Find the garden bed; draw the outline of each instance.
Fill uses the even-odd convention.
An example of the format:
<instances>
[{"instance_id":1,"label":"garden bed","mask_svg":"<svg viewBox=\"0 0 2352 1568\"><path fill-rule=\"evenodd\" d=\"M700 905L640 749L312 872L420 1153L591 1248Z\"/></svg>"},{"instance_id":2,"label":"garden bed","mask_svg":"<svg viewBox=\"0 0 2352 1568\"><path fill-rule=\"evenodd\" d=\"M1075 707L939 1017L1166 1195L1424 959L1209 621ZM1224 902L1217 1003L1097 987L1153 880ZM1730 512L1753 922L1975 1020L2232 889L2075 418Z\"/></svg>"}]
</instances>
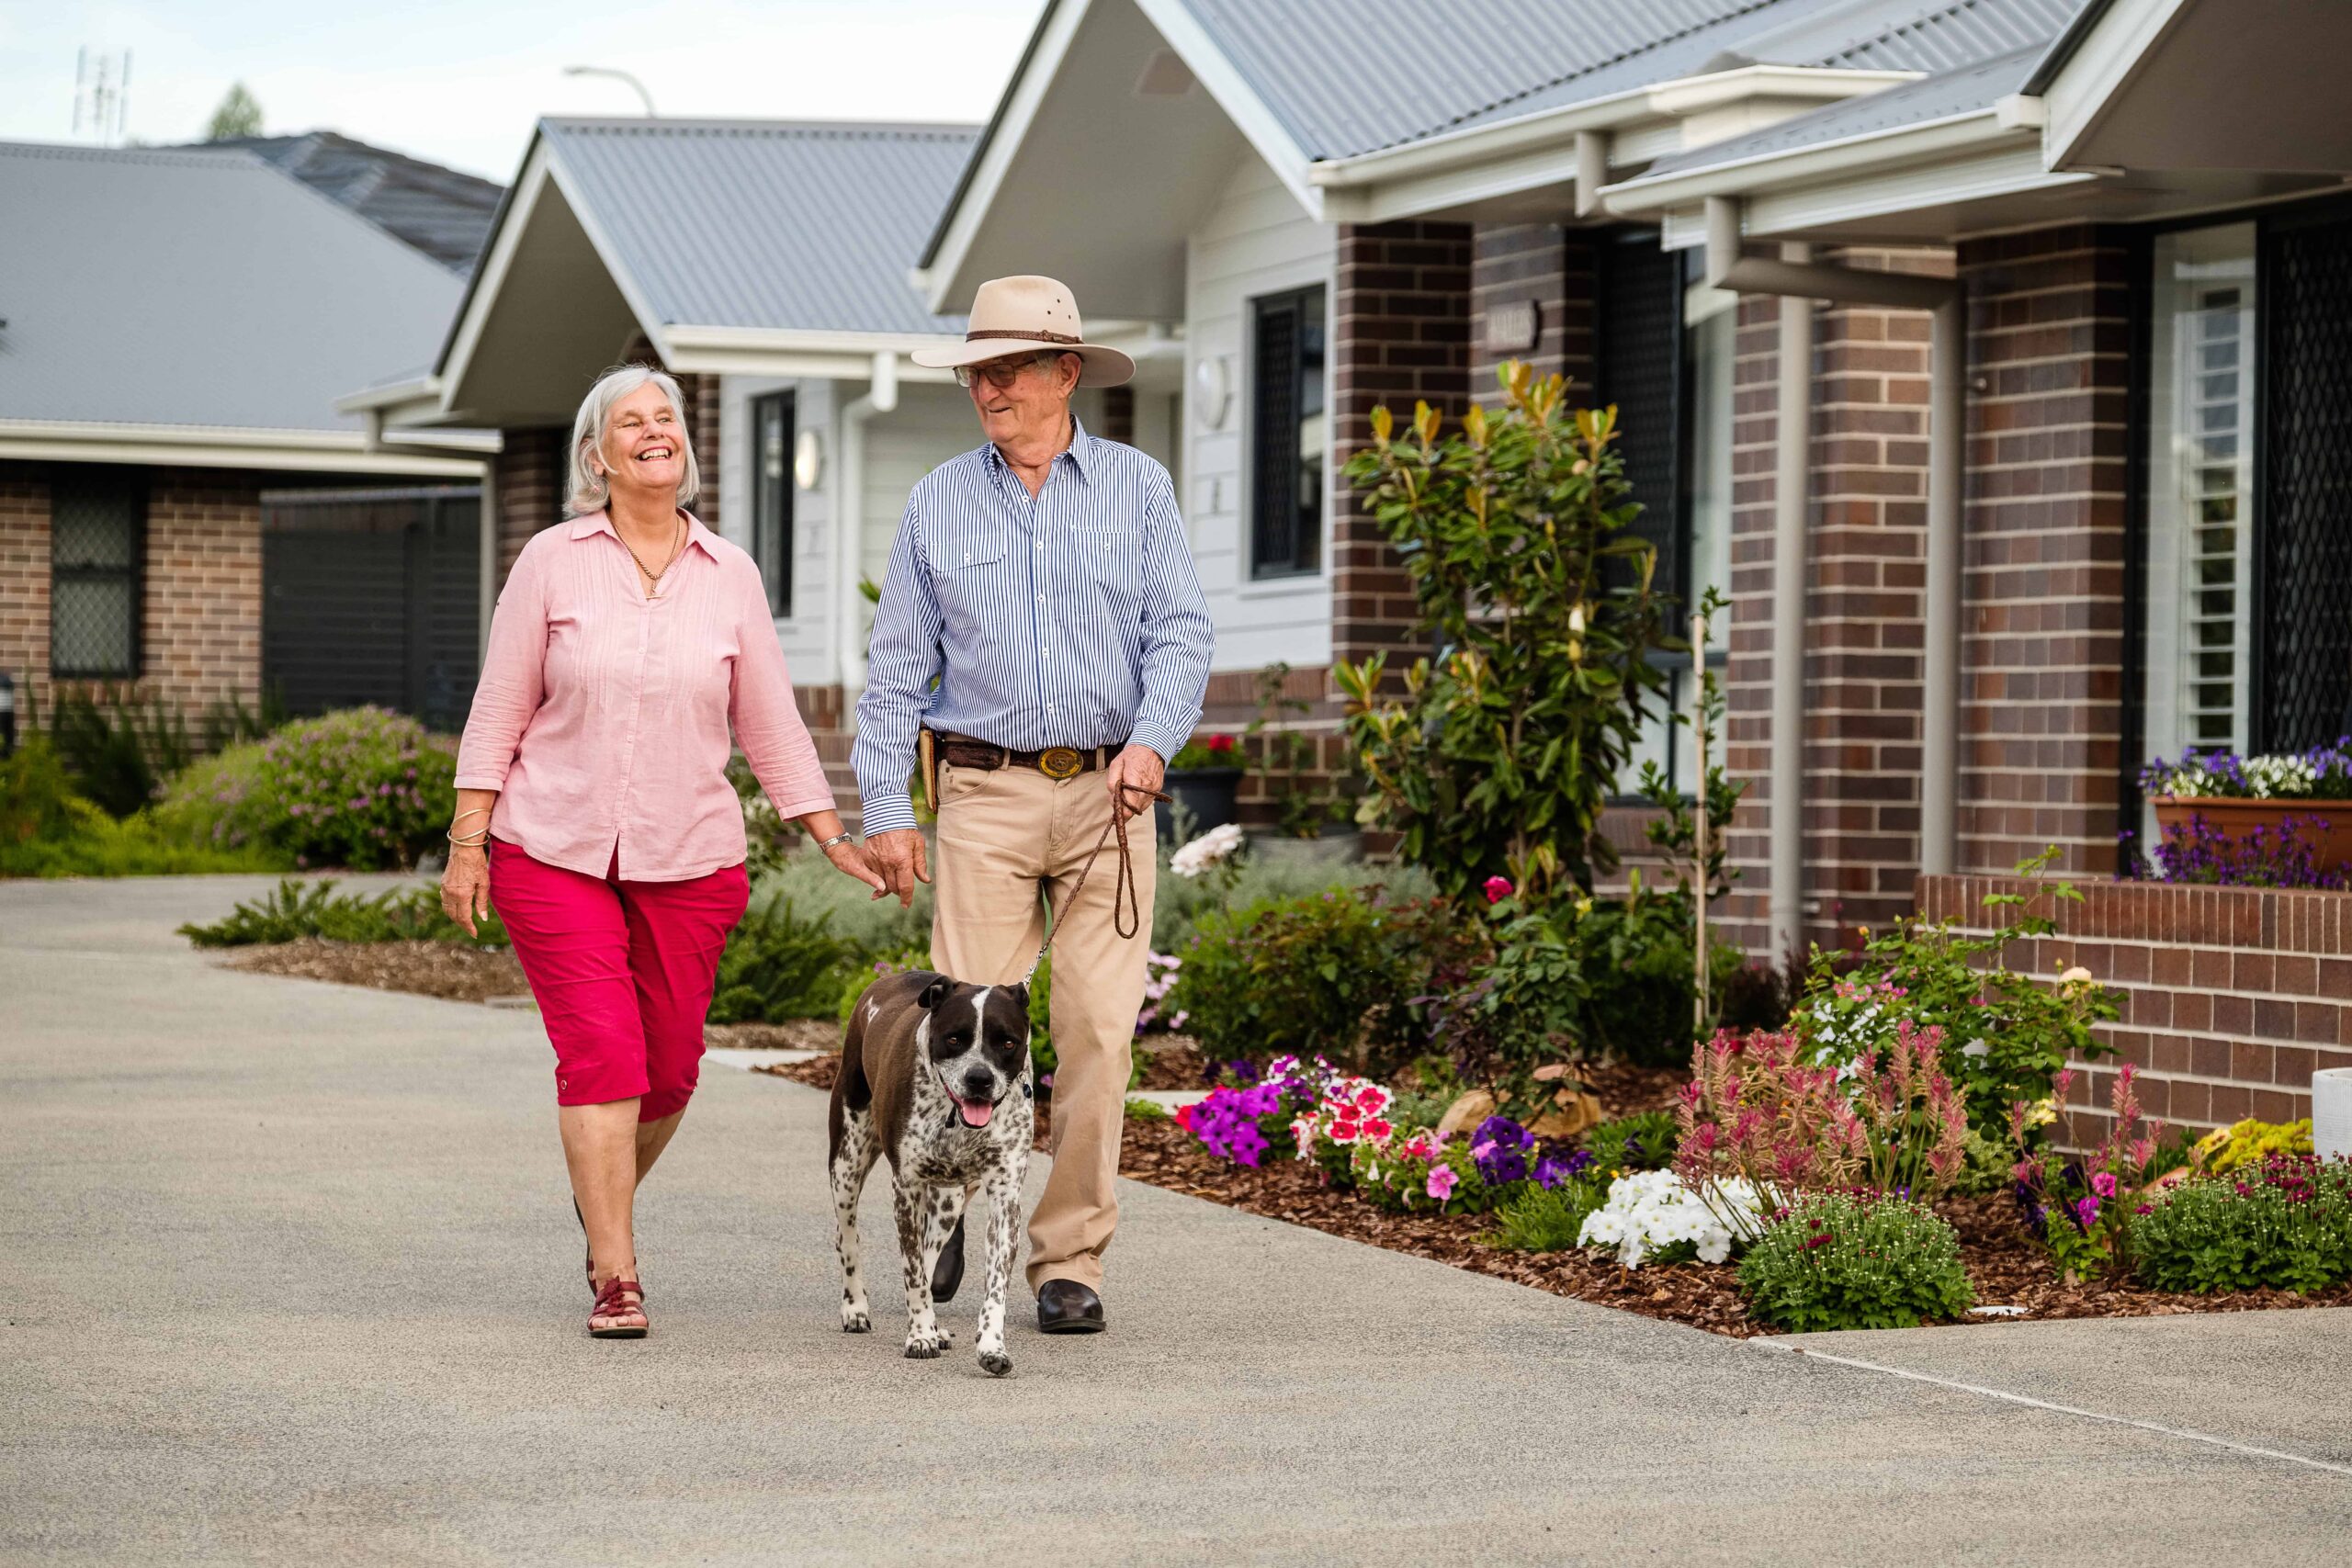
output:
<instances>
[{"instance_id":1,"label":"garden bed","mask_svg":"<svg viewBox=\"0 0 2352 1568\"><path fill-rule=\"evenodd\" d=\"M1497 1228L1493 1214L1388 1213L1353 1193L1329 1186L1311 1164L1276 1156L1253 1168L1215 1155L1170 1119L1130 1116L1125 1126L1119 1169L1123 1176L1240 1210L1571 1297L1741 1338L1777 1332L1749 1316L1733 1266L1688 1264L1623 1269L1608 1251L1525 1252L1498 1247L1483 1240ZM2275 1289L2201 1295L2153 1291L2130 1280L2064 1284L2020 1229L2013 1200L1997 1195L1945 1199L1934 1207L1959 1232L1963 1263L1981 1304L2022 1306L2016 1317L1965 1317L1966 1325L2030 1319L2144 1316L2352 1304L2352 1281L2309 1296ZM1669 1071L1623 1066L1584 1069L1584 1079L1612 1116L1667 1105L1683 1077ZM760 1069L829 1091L839 1069L838 1055ZM1037 1147L1047 1145L1051 1111L1039 1107Z\"/></svg>"},{"instance_id":2,"label":"garden bed","mask_svg":"<svg viewBox=\"0 0 2352 1568\"><path fill-rule=\"evenodd\" d=\"M239 949L223 963L235 969L418 994L445 999L481 1002L499 998L527 995L528 986L510 951L426 940L340 943L317 937Z\"/></svg>"}]
</instances>

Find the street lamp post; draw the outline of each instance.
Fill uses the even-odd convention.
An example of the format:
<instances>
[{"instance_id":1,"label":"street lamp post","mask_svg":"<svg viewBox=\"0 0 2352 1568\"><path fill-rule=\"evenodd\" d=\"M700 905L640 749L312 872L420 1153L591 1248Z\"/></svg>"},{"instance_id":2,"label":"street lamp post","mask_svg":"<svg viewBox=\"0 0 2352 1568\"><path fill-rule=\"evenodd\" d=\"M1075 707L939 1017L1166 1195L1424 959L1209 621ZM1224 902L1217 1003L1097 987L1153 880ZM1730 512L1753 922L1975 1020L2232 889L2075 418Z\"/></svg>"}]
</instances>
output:
<instances>
[{"instance_id":1,"label":"street lamp post","mask_svg":"<svg viewBox=\"0 0 2352 1568\"><path fill-rule=\"evenodd\" d=\"M569 76L601 76L613 78L627 83L637 93L643 104L645 115L649 118L656 118L656 110L650 94L643 85L635 75L622 70L587 65L571 65L564 68L563 73Z\"/></svg>"}]
</instances>

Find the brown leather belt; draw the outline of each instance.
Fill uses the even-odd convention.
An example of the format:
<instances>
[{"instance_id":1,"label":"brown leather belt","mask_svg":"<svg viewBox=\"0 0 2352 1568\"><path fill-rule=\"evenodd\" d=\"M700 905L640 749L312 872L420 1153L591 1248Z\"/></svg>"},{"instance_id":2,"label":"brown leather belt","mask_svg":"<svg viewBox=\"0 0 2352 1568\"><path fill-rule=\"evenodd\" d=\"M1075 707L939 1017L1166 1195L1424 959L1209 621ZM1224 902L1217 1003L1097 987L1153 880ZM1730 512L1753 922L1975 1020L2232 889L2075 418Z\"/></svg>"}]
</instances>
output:
<instances>
[{"instance_id":1,"label":"brown leather belt","mask_svg":"<svg viewBox=\"0 0 2352 1568\"><path fill-rule=\"evenodd\" d=\"M1124 743L1091 748L1050 748L1034 751L1016 750L975 739L946 732L936 732L938 756L951 766L991 771L1006 767L1034 769L1054 779L1063 779L1104 767L1123 750Z\"/></svg>"}]
</instances>

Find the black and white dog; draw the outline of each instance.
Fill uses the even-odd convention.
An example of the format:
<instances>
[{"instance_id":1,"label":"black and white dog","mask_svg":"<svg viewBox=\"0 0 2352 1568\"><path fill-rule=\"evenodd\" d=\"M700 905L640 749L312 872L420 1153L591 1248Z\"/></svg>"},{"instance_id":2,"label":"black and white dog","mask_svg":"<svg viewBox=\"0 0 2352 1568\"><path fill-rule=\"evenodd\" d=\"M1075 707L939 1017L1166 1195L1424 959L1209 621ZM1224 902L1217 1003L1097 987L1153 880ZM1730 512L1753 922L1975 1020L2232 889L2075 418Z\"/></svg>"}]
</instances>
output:
<instances>
[{"instance_id":1,"label":"black and white dog","mask_svg":"<svg viewBox=\"0 0 2352 1568\"><path fill-rule=\"evenodd\" d=\"M936 1321L931 1284L941 1250L976 1193L985 1202L987 1279L976 1340L979 1362L993 1376L1010 1372L1004 1329L1005 1297L1017 1247L1023 1184L1035 1132L1027 987L975 987L924 971L878 979L860 998L850 1021L830 1111L830 1169L843 1280L842 1326L849 1333L866 1333L872 1327L862 1269L856 1210L876 1157L888 1157L892 1168L894 1207L910 1318L904 1354L910 1358L935 1359L952 1340Z\"/></svg>"}]
</instances>

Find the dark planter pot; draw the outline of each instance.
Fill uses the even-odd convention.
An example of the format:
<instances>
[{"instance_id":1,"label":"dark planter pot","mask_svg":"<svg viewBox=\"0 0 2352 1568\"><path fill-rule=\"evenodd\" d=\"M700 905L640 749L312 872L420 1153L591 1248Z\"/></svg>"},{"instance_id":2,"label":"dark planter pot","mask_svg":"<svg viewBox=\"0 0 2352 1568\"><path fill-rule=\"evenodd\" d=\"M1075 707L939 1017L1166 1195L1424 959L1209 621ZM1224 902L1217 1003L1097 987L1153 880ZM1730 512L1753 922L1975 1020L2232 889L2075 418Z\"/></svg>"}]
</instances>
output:
<instances>
[{"instance_id":1,"label":"dark planter pot","mask_svg":"<svg viewBox=\"0 0 2352 1568\"><path fill-rule=\"evenodd\" d=\"M1245 773L1239 768L1169 771L1164 790L1191 815L1193 836L1238 820L1237 795L1238 784ZM1163 840L1172 840L1174 828L1170 804L1156 806L1159 831Z\"/></svg>"},{"instance_id":2,"label":"dark planter pot","mask_svg":"<svg viewBox=\"0 0 2352 1568\"><path fill-rule=\"evenodd\" d=\"M2233 842L2245 837L2258 826L2278 831L2290 817L2298 820L2305 840L2312 845L2318 870L2332 871L2352 863L2352 801L2305 799L2254 799L2235 797L2157 797L2151 802L2159 829L2186 825L2195 817L2202 816L2212 827Z\"/></svg>"}]
</instances>

